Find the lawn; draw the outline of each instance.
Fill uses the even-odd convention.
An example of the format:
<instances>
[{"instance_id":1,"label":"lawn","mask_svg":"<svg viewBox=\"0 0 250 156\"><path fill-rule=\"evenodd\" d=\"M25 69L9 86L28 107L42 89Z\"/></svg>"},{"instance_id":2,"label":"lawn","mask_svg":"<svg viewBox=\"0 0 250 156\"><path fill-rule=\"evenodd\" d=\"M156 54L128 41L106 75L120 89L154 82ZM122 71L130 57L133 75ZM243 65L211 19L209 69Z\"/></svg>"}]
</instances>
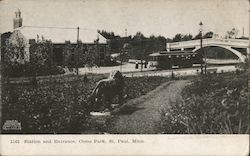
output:
<instances>
[{"instance_id":1,"label":"lawn","mask_svg":"<svg viewBox=\"0 0 250 156\"><path fill-rule=\"evenodd\" d=\"M92 130L94 125L95 132L99 133L98 125L94 124L93 118L91 118L89 114L92 108L89 99L91 93L96 84L99 80L107 77L107 75L91 75L75 77L77 76L67 76L59 78L52 78L47 80L39 81L35 86L29 83L13 84L3 84L2 97L2 126L6 120L16 120L21 123L22 128L21 131L3 131L3 133L85 133ZM143 95L152 90L164 82L168 81L168 79L163 77L141 77L125 78L125 84L124 93L126 97L123 102Z\"/></svg>"}]
</instances>

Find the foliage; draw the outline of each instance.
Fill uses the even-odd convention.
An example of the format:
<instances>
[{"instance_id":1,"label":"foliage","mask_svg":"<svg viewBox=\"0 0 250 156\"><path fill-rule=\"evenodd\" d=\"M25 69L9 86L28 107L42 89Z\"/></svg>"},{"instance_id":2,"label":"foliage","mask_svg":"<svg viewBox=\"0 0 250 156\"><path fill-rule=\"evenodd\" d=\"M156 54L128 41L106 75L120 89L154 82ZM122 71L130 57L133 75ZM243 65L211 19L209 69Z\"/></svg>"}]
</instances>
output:
<instances>
[{"instance_id":1,"label":"foliage","mask_svg":"<svg viewBox=\"0 0 250 156\"><path fill-rule=\"evenodd\" d=\"M226 38L237 38L239 30L235 28L233 28L229 31L227 31L227 33L225 37Z\"/></svg>"},{"instance_id":2,"label":"foliage","mask_svg":"<svg viewBox=\"0 0 250 156\"><path fill-rule=\"evenodd\" d=\"M18 63L25 63L21 61L24 59L25 51L24 52L25 47L25 43L23 39L19 37L17 37L15 43L9 42L9 40L6 40L5 44L2 50L3 54L3 69L6 69L7 71L8 66L11 66Z\"/></svg>"},{"instance_id":3,"label":"foliage","mask_svg":"<svg viewBox=\"0 0 250 156\"><path fill-rule=\"evenodd\" d=\"M161 84L169 80L168 78L157 76L153 76L155 77L136 77L126 78L125 81L125 87L124 92L126 95L127 99L131 99L139 97L143 95L144 95L150 91L154 89Z\"/></svg>"},{"instance_id":4,"label":"foliage","mask_svg":"<svg viewBox=\"0 0 250 156\"><path fill-rule=\"evenodd\" d=\"M64 64L63 65L68 67L69 68L74 68L75 66L75 58L74 53L71 52L74 52L74 47L70 42L66 42L66 43L63 50L64 59L63 62Z\"/></svg>"},{"instance_id":5,"label":"foliage","mask_svg":"<svg viewBox=\"0 0 250 156\"><path fill-rule=\"evenodd\" d=\"M193 37L194 40L201 39L201 35L202 36L200 32L196 35L195 35L194 39Z\"/></svg>"},{"instance_id":6,"label":"foliage","mask_svg":"<svg viewBox=\"0 0 250 156\"><path fill-rule=\"evenodd\" d=\"M52 59L52 45L51 41L48 41L44 39L40 40L38 40L35 42L31 44L30 49L30 61L31 65L35 68L40 68L41 66L50 65L52 62L51 57Z\"/></svg>"},{"instance_id":7,"label":"foliage","mask_svg":"<svg viewBox=\"0 0 250 156\"><path fill-rule=\"evenodd\" d=\"M78 133L82 132L87 129L88 125L87 120L90 108L87 101L92 89L94 88L95 84L100 78L100 76L98 79L88 80L88 82L80 81L76 79L68 82L62 79L61 79L59 83L55 82L45 82L35 87L27 84L23 85L17 85L7 84L4 86L2 102L3 102L3 121L15 119L22 123L22 131L19 133ZM87 78L82 77L83 80Z\"/></svg>"},{"instance_id":8,"label":"foliage","mask_svg":"<svg viewBox=\"0 0 250 156\"><path fill-rule=\"evenodd\" d=\"M2 121L11 120L18 120L22 125L22 130L13 132L14 133L84 133L89 130L100 131L104 131L105 127L101 127L99 123L93 124L93 119L90 119L89 112L93 111L93 107L90 103L89 98L97 82L105 76L103 75L85 75L80 77L72 76L65 76L61 78L52 79L49 81L38 82L37 87L35 87L29 84L3 84L2 101ZM126 96L125 102L128 100L145 94L168 79L161 77L135 77L133 78L125 78L125 86L124 93ZM12 131L3 131L3 133L12 133Z\"/></svg>"},{"instance_id":9,"label":"foliage","mask_svg":"<svg viewBox=\"0 0 250 156\"><path fill-rule=\"evenodd\" d=\"M104 30L98 32L101 34L108 39L109 39L109 46L112 54L113 53L118 53L126 51L128 55L126 57L134 59L147 59L148 54L161 50L165 50L166 42L168 40L170 40L162 36L155 36L153 35L149 37L145 37L141 32L138 32L133 36L122 37L118 35L116 35L112 32L108 32ZM129 48L124 45L129 44ZM122 58L125 60L126 60L126 58Z\"/></svg>"},{"instance_id":10,"label":"foliage","mask_svg":"<svg viewBox=\"0 0 250 156\"><path fill-rule=\"evenodd\" d=\"M96 52L95 54L95 49L99 48L97 47L93 47L89 46L88 48L87 46L87 52L86 50L83 58L82 56L82 60L86 66L87 65L89 67L93 67L94 65L99 64L99 56L98 56Z\"/></svg>"},{"instance_id":11,"label":"foliage","mask_svg":"<svg viewBox=\"0 0 250 156\"><path fill-rule=\"evenodd\" d=\"M176 34L173 39L173 42L177 42L182 41L182 36L184 35L180 34Z\"/></svg>"},{"instance_id":12,"label":"foliage","mask_svg":"<svg viewBox=\"0 0 250 156\"><path fill-rule=\"evenodd\" d=\"M192 40L193 36L191 34L187 34L183 36L182 39L184 41Z\"/></svg>"},{"instance_id":13,"label":"foliage","mask_svg":"<svg viewBox=\"0 0 250 156\"><path fill-rule=\"evenodd\" d=\"M208 77L200 77L193 81L191 85L187 86L183 91L183 99L176 101L172 101L172 105L170 110L162 113L163 124L162 124L164 133L192 133L211 134L224 133L228 134L237 133L249 133L249 111L247 99L247 76L245 73L241 73L235 76L231 75L212 75Z\"/></svg>"},{"instance_id":14,"label":"foliage","mask_svg":"<svg viewBox=\"0 0 250 156\"><path fill-rule=\"evenodd\" d=\"M21 76L25 77L29 76L30 77L34 76L36 74L36 76L42 76L58 74L63 74L64 72L63 68L62 68L58 66L52 65L54 66L41 66L35 70L37 70L37 72L35 74L34 69L34 67L29 63L22 64L16 63L17 64L13 64L4 70L2 71L4 76L8 75L8 77L21 77Z\"/></svg>"},{"instance_id":15,"label":"foliage","mask_svg":"<svg viewBox=\"0 0 250 156\"><path fill-rule=\"evenodd\" d=\"M193 36L190 34L182 35L184 34L176 34L173 39L173 42L177 42L184 41L192 40Z\"/></svg>"},{"instance_id":16,"label":"foliage","mask_svg":"<svg viewBox=\"0 0 250 156\"><path fill-rule=\"evenodd\" d=\"M23 39L18 37L14 43L7 40L6 44L3 49L3 53L2 72L4 77L11 77L32 76L44 75L55 74L60 74L64 73L62 69L53 64L51 59L52 57L52 46L51 42L44 39L38 40L35 42L31 44L30 49L30 56L24 56L29 54L25 53L25 43Z\"/></svg>"},{"instance_id":17,"label":"foliage","mask_svg":"<svg viewBox=\"0 0 250 156\"><path fill-rule=\"evenodd\" d=\"M1 41L0 39L1 43L1 48L0 46L1 50L1 63L4 59L4 55L5 51L4 53L6 46L6 44L8 44L7 40L9 39L12 33L10 32L6 32L0 35L1 37Z\"/></svg>"},{"instance_id":18,"label":"foliage","mask_svg":"<svg viewBox=\"0 0 250 156\"><path fill-rule=\"evenodd\" d=\"M208 38L212 38L214 34L212 31L208 31L210 32L206 32L202 37L204 39ZM201 33L200 32L192 39L196 40L197 39L201 39Z\"/></svg>"},{"instance_id":19,"label":"foliage","mask_svg":"<svg viewBox=\"0 0 250 156\"><path fill-rule=\"evenodd\" d=\"M204 36L203 34L203 38L212 38L214 34L212 31L207 32Z\"/></svg>"},{"instance_id":20,"label":"foliage","mask_svg":"<svg viewBox=\"0 0 250 156\"><path fill-rule=\"evenodd\" d=\"M100 58L98 52L99 51L101 46L104 46L97 43L99 42L95 41L95 45L93 45L83 44L80 40L78 44L79 45L73 44L72 44L69 42L67 42L63 49L64 57L64 63L63 65L68 67L71 68L75 68L78 61L78 66L81 67L85 67L85 66L89 67L93 67L95 65L104 65L100 63ZM79 53L78 51L79 49Z\"/></svg>"}]
</instances>

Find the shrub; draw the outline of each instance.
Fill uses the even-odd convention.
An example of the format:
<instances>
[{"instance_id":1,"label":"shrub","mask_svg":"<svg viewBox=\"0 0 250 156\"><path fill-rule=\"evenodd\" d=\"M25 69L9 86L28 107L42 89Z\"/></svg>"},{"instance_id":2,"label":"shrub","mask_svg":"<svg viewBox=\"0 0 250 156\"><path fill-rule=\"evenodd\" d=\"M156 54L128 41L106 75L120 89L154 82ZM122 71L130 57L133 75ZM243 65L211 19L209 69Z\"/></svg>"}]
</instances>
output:
<instances>
[{"instance_id":1,"label":"shrub","mask_svg":"<svg viewBox=\"0 0 250 156\"><path fill-rule=\"evenodd\" d=\"M41 76L50 75L63 74L64 72L63 68L55 65L51 66L46 65L40 66L36 68L36 71L32 70L35 68L28 62L24 64L18 64L18 63L7 66L4 68L3 73L4 76L13 77L18 77L35 76Z\"/></svg>"},{"instance_id":2,"label":"shrub","mask_svg":"<svg viewBox=\"0 0 250 156\"><path fill-rule=\"evenodd\" d=\"M228 133L249 133L249 113L248 115L249 110L247 102L247 77L245 73L237 76L232 76L219 75L211 77L202 77L194 80L192 84L186 87L182 92L183 100L174 101L172 105L170 110L162 113L162 118L163 122L162 125L164 133L209 133Z\"/></svg>"},{"instance_id":3,"label":"shrub","mask_svg":"<svg viewBox=\"0 0 250 156\"><path fill-rule=\"evenodd\" d=\"M52 78L51 81L46 81L38 82L36 87L34 87L30 84L3 84L2 101L2 121L11 120L16 120L22 124L22 131L3 131L3 133L83 133L89 130L99 131L104 132L108 127L104 127L97 122L93 123L93 119L90 119L89 112L94 110L92 105L90 105L89 98L97 82L105 77L104 75L91 75L78 76L65 76L57 78ZM139 78L125 78L126 87L125 87L124 91L127 96L126 100L132 99L145 94L168 79L161 77L141 77Z\"/></svg>"},{"instance_id":4,"label":"shrub","mask_svg":"<svg viewBox=\"0 0 250 156\"><path fill-rule=\"evenodd\" d=\"M168 78L157 76L153 76L155 77L135 77L127 78L125 79L125 83L124 94L127 95L127 99L132 99L138 97L142 95L144 95L148 92L154 89L161 84L169 80Z\"/></svg>"},{"instance_id":5,"label":"shrub","mask_svg":"<svg viewBox=\"0 0 250 156\"><path fill-rule=\"evenodd\" d=\"M86 120L87 121L88 108L86 100L86 94L80 94L81 92L78 87L76 90L74 84L65 84L61 87L55 86L50 86L33 88L29 87L25 88L13 89L14 87L6 88L3 99L3 121L8 120L15 119L22 123L22 131L19 133L59 133L76 132L80 132L87 128Z\"/></svg>"},{"instance_id":6,"label":"shrub","mask_svg":"<svg viewBox=\"0 0 250 156\"><path fill-rule=\"evenodd\" d=\"M2 98L3 114L3 121L15 119L22 123L22 131L17 133L78 133L82 132L87 129L89 125L88 120L89 112L91 107L88 104L88 98L91 92L95 85L95 80L96 81L102 77L98 77L93 80L88 81L88 83L83 83L85 82L76 79L72 81L68 82L62 81L58 83L49 83L45 82L39 85L35 88L27 84L23 85L11 84L4 84L3 94ZM6 131L3 133L8 133L11 131Z\"/></svg>"}]
</instances>

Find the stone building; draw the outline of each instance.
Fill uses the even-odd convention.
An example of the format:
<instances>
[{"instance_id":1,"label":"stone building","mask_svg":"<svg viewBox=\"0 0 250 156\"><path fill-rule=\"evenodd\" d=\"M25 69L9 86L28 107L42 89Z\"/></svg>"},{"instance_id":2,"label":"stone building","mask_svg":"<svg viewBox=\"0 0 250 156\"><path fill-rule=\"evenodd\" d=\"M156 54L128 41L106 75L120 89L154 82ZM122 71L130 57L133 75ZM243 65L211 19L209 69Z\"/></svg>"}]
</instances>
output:
<instances>
[{"instance_id":1,"label":"stone building","mask_svg":"<svg viewBox=\"0 0 250 156\"><path fill-rule=\"evenodd\" d=\"M73 47L79 46L80 42L81 46L86 48L80 48L77 57L83 57L86 52L92 49L92 54L93 52L96 60L98 58L97 65L102 65L110 59L110 53L107 39L100 34L96 31L85 29L70 28L56 27L50 27L28 26L23 26L23 20L21 16L21 12L19 9L15 12L15 16L13 22L14 29L10 37L11 43L17 44L20 38L25 46L24 54L20 55L19 62L26 61L30 61L31 55L32 55L30 50L31 44L42 38L51 41L53 46L52 54L53 62L58 65L63 65L66 59L67 60L69 59L65 57L69 57L76 58L75 53L76 54L75 50L65 53L65 47L69 45ZM79 42L76 41L79 32ZM84 64L80 62L79 65Z\"/></svg>"}]
</instances>

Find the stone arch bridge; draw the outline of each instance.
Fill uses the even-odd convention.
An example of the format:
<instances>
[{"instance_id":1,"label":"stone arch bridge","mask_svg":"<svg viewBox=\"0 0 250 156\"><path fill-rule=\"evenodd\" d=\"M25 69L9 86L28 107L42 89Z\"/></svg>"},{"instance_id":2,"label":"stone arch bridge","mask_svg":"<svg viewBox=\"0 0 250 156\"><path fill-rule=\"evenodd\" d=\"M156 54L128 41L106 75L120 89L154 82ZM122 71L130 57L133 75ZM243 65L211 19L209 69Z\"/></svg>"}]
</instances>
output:
<instances>
[{"instance_id":1,"label":"stone arch bridge","mask_svg":"<svg viewBox=\"0 0 250 156\"><path fill-rule=\"evenodd\" d=\"M246 59L248 54L249 54L249 40L241 39L223 39L209 38L207 39L203 39L202 42L202 46L205 47L220 47L226 49L231 52L238 56L240 62L245 62ZM201 47L201 42L199 39L197 40L183 41L179 42L167 43L166 47L167 51L184 50L190 50L194 52L200 49Z\"/></svg>"}]
</instances>

